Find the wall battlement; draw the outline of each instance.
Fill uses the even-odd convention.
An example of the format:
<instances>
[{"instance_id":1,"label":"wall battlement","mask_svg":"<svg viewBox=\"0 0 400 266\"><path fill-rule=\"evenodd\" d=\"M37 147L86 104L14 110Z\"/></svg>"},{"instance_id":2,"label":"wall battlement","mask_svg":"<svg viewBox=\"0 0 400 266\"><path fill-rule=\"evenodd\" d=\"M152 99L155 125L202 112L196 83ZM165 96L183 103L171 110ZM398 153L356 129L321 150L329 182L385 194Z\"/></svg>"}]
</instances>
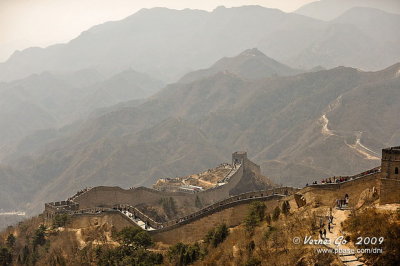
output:
<instances>
[{"instance_id":1,"label":"wall battlement","mask_svg":"<svg viewBox=\"0 0 400 266\"><path fill-rule=\"evenodd\" d=\"M45 205L45 209L44 213L48 218L52 217L57 214L62 213L68 213L79 210L79 203L74 202L69 200L65 201L63 201L46 203Z\"/></svg>"}]
</instances>

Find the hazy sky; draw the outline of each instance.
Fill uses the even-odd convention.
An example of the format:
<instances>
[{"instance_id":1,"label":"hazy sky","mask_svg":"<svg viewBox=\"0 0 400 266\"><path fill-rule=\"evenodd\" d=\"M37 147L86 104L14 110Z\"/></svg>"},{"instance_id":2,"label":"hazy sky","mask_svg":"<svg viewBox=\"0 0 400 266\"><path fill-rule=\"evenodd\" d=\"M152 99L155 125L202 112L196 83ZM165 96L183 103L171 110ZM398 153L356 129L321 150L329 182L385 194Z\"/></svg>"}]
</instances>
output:
<instances>
[{"instance_id":1,"label":"hazy sky","mask_svg":"<svg viewBox=\"0 0 400 266\"><path fill-rule=\"evenodd\" d=\"M178 9L190 8L195 9L212 10L216 7L222 5L228 7L246 5L261 5L266 7L277 8L287 12L293 11L302 5L317 0L145 0L141 1L133 0L0 0L0 62L5 61L16 49L20 50L32 46L39 46L44 47L54 43L65 42L79 35L79 33L94 25L107 21L121 19L130 15L142 8L148 8L157 6Z\"/></svg>"}]
</instances>

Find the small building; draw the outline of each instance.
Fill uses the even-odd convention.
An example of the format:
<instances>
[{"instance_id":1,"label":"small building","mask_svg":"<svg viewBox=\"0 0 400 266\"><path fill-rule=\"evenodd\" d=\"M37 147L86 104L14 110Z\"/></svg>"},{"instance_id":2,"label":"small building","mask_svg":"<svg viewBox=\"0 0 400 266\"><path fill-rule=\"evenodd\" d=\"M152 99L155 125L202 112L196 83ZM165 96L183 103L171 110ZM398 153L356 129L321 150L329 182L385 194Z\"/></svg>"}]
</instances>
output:
<instances>
[{"instance_id":1,"label":"small building","mask_svg":"<svg viewBox=\"0 0 400 266\"><path fill-rule=\"evenodd\" d=\"M44 214L45 214L47 218L51 218L58 214L67 213L71 213L71 212L79 210L79 203L67 200L68 201L63 201L55 202L45 203L45 209Z\"/></svg>"},{"instance_id":2,"label":"small building","mask_svg":"<svg viewBox=\"0 0 400 266\"><path fill-rule=\"evenodd\" d=\"M382 178L395 179L400 180L400 146L396 146L398 147L394 147L383 149L382 151L382 155L381 168Z\"/></svg>"},{"instance_id":3,"label":"small building","mask_svg":"<svg viewBox=\"0 0 400 266\"><path fill-rule=\"evenodd\" d=\"M241 151L237 151L232 154L232 165L238 164L242 164L246 159L247 161L247 152Z\"/></svg>"}]
</instances>

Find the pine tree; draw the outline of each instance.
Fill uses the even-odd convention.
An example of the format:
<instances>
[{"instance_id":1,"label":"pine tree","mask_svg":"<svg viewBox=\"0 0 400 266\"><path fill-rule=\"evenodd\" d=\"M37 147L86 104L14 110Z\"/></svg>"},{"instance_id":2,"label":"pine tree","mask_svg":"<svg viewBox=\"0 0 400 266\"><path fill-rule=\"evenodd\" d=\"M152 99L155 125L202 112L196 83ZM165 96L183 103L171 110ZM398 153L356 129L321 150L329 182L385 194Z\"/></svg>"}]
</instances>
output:
<instances>
[{"instance_id":1,"label":"pine tree","mask_svg":"<svg viewBox=\"0 0 400 266\"><path fill-rule=\"evenodd\" d=\"M274 210L272 218L274 222L275 221L278 220L280 215L281 211L279 207L280 206L276 206L276 208Z\"/></svg>"},{"instance_id":2,"label":"pine tree","mask_svg":"<svg viewBox=\"0 0 400 266\"><path fill-rule=\"evenodd\" d=\"M7 247L11 248L12 249L14 247L16 240L15 236L13 234L9 234L9 236L8 236L6 241Z\"/></svg>"},{"instance_id":3,"label":"pine tree","mask_svg":"<svg viewBox=\"0 0 400 266\"><path fill-rule=\"evenodd\" d=\"M282 213L286 216L289 214L290 206L288 202L289 201L284 201L282 204Z\"/></svg>"}]
</instances>

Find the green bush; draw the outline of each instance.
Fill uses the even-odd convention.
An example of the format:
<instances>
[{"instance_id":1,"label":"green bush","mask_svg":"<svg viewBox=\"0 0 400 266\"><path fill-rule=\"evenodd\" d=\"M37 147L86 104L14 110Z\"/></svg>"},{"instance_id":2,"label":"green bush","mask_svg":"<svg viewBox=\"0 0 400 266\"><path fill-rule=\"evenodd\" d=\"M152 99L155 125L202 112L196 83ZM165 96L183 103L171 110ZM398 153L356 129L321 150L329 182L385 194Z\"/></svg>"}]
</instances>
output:
<instances>
[{"instance_id":1,"label":"green bush","mask_svg":"<svg viewBox=\"0 0 400 266\"><path fill-rule=\"evenodd\" d=\"M63 227L67 224L68 220L68 218L69 218L67 214L57 214L53 219L52 225L53 223L53 228Z\"/></svg>"},{"instance_id":2,"label":"green bush","mask_svg":"<svg viewBox=\"0 0 400 266\"><path fill-rule=\"evenodd\" d=\"M95 250L97 261L97 265L101 266L118 265L135 265L148 266L159 265L163 263L163 258L162 254L151 252L143 248L139 248L137 249L130 246L120 246L120 247L108 249L100 247Z\"/></svg>"},{"instance_id":3,"label":"green bush","mask_svg":"<svg viewBox=\"0 0 400 266\"><path fill-rule=\"evenodd\" d=\"M171 262L178 266L182 266L189 265L193 263L202 257L204 254L199 244L197 243L193 245L185 244L181 243L177 243L177 244L169 248L168 255L170 262Z\"/></svg>"},{"instance_id":4,"label":"green bush","mask_svg":"<svg viewBox=\"0 0 400 266\"><path fill-rule=\"evenodd\" d=\"M133 227L126 227L116 234L116 238L118 242L122 245L127 246L133 246L138 247L147 248L153 245L152 239L151 238L149 234L145 231L139 228Z\"/></svg>"},{"instance_id":5,"label":"green bush","mask_svg":"<svg viewBox=\"0 0 400 266\"><path fill-rule=\"evenodd\" d=\"M273 213L272 218L273 221L277 221L279 218L281 211L279 207L280 206L276 206L276 208L275 208Z\"/></svg>"},{"instance_id":6,"label":"green bush","mask_svg":"<svg viewBox=\"0 0 400 266\"><path fill-rule=\"evenodd\" d=\"M46 228L43 224L39 226L39 227L35 232L34 236L33 237L33 245L34 247L39 246L41 246L45 244L46 242Z\"/></svg>"},{"instance_id":7,"label":"green bush","mask_svg":"<svg viewBox=\"0 0 400 266\"><path fill-rule=\"evenodd\" d=\"M96 247L95 252L97 261L97 265L103 266L114 265L138 265L149 266L163 264L163 258L162 254L148 251L147 248L153 245L153 242L148 232L136 227L127 227L118 232L114 232L113 237L122 245L116 248L112 248Z\"/></svg>"},{"instance_id":8,"label":"green bush","mask_svg":"<svg viewBox=\"0 0 400 266\"><path fill-rule=\"evenodd\" d=\"M223 224L219 225L214 229L210 230L207 234L204 240L206 243L210 244L214 247L216 247L225 240L228 235L229 235L229 231L227 226L224 222Z\"/></svg>"},{"instance_id":9,"label":"green bush","mask_svg":"<svg viewBox=\"0 0 400 266\"><path fill-rule=\"evenodd\" d=\"M247 231L252 232L257 225L266 218L265 211L266 211L266 207L264 203L260 202L254 202L250 204L250 206L248 214L245 219L244 223L247 230Z\"/></svg>"},{"instance_id":10,"label":"green bush","mask_svg":"<svg viewBox=\"0 0 400 266\"><path fill-rule=\"evenodd\" d=\"M16 240L15 236L13 234L9 234L7 238L6 243L7 247L12 249L14 247Z\"/></svg>"},{"instance_id":11,"label":"green bush","mask_svg":"<svg viewBox=\"0 0 400 266\"><path fill-rule=\"evenodd\" d=\"M268 240L273 232L277 230L276 228L272 226L268 226L268 228L264 233L264 239L267 240Z\"/></svg>"},{"instance_id":12,"label":"green bush","mask_svg":"<svg viewBox=\"0 0 400 266\"><path fill-rule=\"evenodd\" d=\"M290 206L288 201L283 201L282 206L282 213L286 216L288 215L290 210Z\"/></svg>"}]
</instances>

